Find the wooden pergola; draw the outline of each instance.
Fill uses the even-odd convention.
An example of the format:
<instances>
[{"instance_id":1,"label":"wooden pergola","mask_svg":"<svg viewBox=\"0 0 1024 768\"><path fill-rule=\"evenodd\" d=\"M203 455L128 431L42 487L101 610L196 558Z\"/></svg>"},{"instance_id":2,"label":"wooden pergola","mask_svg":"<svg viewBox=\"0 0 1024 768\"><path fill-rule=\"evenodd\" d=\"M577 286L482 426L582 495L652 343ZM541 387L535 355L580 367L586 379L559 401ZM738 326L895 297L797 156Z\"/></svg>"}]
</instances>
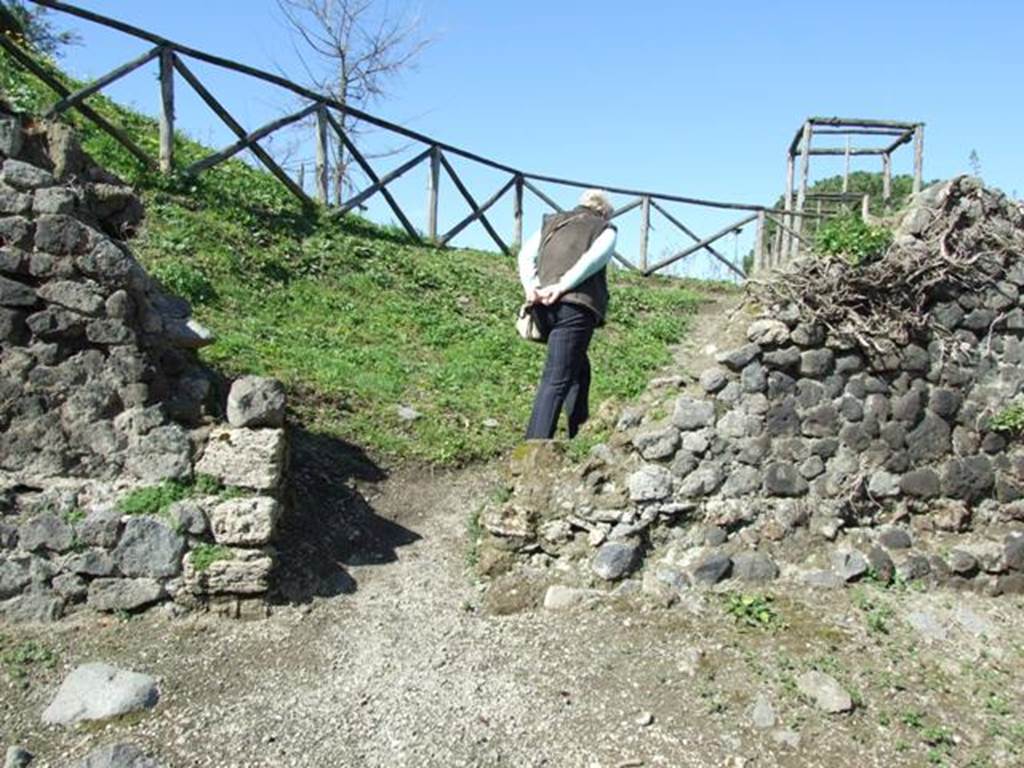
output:
<instances>
[{"instance_id":1,"label":"wooden pergola","mask_svg":"<svg viewBox=\"0 0 1024 768\"><path fill-rule=\"evenodd\" d=\"M777 221L776 245L759 266L769 267L776 266L795 257L805 239L803 235L803 222L810 214L805 209L809 200L816 199L819 209L814 215L820 218L836 211L822 208L822 203L843 206L859 201L865 214L868 201L863 195L850 192L849 185L851 157L880 156L882 164L883 200L889 201L892 189L892 154L902 146L913 141L914 152L913 193L919 192L922 187L924 123L856 118L810 117L801 125L788 148L784 210L781 221ZM811 159L815 156L841 156L846 158L841 192L808 194ZM853 137L880 137L888 139L888 143L873 147L856 147L852 145ZM845 146L812 146L814 137L845 137ZM796 168L799 161L799 178L795 187Z\"/></svg>"}]
</instances>

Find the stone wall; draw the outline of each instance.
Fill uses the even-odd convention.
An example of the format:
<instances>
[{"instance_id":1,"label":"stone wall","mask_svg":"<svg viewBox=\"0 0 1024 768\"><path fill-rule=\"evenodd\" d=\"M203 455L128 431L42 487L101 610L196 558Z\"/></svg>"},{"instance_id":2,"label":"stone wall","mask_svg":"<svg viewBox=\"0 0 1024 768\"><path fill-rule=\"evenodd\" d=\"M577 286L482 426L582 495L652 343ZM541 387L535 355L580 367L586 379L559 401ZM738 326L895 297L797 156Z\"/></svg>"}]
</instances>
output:
<instances>
[{"instance_id":1,"label":"stone wall","mask_svg":"<svg viewBox=\"0 0 1024 768\"><path fill-rule=\"evenodd\" d=\"M520 559L587 582L620 580L645 564L646 584L655 591L736 578L755 581L787 576L825 587L861 577L930 581L1001 592L1024 589L1024 451L1018 438L991 427L992 417L1007 407L1024 388L1024 217L1018 204L966 177L922 192L898 224L897 245L904 253L927 252L952 232L973 242L983 289L967 291L954 280L935 283L921 298L925 323L902 344L890 339L871 345L812 322L793 304L768 307L745 328L747 344L717 353L717 364L704 371L669 402L624 410L608 443L599 445L580 468L558 458L557 446L526 445L512 462L512 499L485 512L482 567L495 573Z\"/></svg>"},{"instance_id":2,"label":"stone wall","mask_svg":"<svg viewBox=\"0 0 1024 768\"><path fill-rule=\"evenodd\" d=\"M274 381L247 379L234 383L227 425L220 423L222 383L200 363L195 351L214 339L192 316L188 302L165 292L143 269L122 239L140 223L142 207L130 188L90 162L65 126L0 116L0 617L51 620L82 604L101 611L133 610L173 598L180 604L197 605L222 596L237 610L238 600L265 594L274 560L270 544L282 510L286 450L283 389ZM183 498L155 515L125 515L133 491L161 486Z\"/></svg>"}]
</instances>

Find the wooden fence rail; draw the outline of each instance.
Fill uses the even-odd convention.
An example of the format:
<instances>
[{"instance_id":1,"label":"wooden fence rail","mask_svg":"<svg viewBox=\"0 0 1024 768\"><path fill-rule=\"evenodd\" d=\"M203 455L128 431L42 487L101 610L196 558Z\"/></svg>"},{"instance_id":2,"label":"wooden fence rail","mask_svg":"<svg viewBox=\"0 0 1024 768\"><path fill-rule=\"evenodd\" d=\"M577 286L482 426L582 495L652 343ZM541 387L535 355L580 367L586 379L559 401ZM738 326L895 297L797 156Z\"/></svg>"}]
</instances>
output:
<instances>
[{"instance_id":1,"label":"wooden fence rail","mask_svg":"<svg viewBox=\"0 0 1024 768\"><path fill-rule=\"evenodd\" d=\"M341 103L280 76L180 44L132 25L56 0L30 0L37 5L125 33L152 45L143 53L73 92L32 56L7 36L0 35L0 45L12 58L52 89L58 97L46 114L56 116L73 109L111 136L146 168L198 175L247 150L305 206L316 205L314 199L292 178L260 143L281 129L306 120L313 120L316 161L313 189L318 203L329 204L329 142L336 142L366 177L367 185L344 200L335 200L333 210L341 214L353 211L379 193L411 238L444 247L476 221L504 253L523 240L523 201L527 191L556 212L564 209L537 185L541 183L576 189L598 187L631 199L613 212L613 219L640 208L639 245L635 262L616 252L613 257L621 266L650 276L702 250L741 279L747 275L713 246L716 241L755 222L755 263L759 268L777 261L782 245L765 243L767 221L796 243L800 240L799 224L805 216L806 170L810 155L825 153L806 144L800 149L804 183L795 210L791 198L795 146L791 149L785 210L779 211L756 205L710 200L611 186L527 172L438 140ZM159 117L159 156L154 161L124 130L108 121L85 103L90 97L154 60L158 60L161 113ZM289 91L305 102L299 109L253 130L246 130L201 81L185 60L197 61L254 78ZM174 158L175 112L175 73L181 78L237 138L234 142L181 169ZM345 130L354 120L422 145L423 149L397 167L381 175ZM425 162L427 166L427 207L423 231L415 226L389 186ZM701 237L667 209L667 204L682 204L714 209L743 211L743 217L708 237ZM480 202L453 167L449 155L507 174L507 180ZM694 244L654 263L649 263L649 240L654 213L659 215ZM450 180L470 212L444 233L437 228L442 170ZM881 132L895 137L891 149L870 152L883 154L919 136L903 124L897 128L866 121L854 126L819 127L819 133L839 130ZM513 210L511 239L503 237L489 211L511 191ZM847 156L866 152L847 148Z\"/></svg>"}]
</instances>

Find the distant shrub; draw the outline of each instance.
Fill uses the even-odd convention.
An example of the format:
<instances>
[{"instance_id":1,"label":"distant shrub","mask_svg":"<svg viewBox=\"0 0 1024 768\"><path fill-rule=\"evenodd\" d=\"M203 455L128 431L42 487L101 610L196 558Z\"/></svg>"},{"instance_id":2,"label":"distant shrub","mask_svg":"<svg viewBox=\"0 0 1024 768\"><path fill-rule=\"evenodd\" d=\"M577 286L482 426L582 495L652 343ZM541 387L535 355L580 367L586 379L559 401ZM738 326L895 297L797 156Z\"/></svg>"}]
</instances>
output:
<instances>
[{"instance_id":1,"label":"distant shrub","mask_svg":"<svg viewBox=\"0 0 1024 768\"><path fill-rule=\"evenodd\" d=\"M815 250L820 254L842 256L855 266L879 258L892 241L892 232L886 228L870 225L857 216L846 216L829 221L818 231L815 241Z\"/></svg>"}]
</instances>

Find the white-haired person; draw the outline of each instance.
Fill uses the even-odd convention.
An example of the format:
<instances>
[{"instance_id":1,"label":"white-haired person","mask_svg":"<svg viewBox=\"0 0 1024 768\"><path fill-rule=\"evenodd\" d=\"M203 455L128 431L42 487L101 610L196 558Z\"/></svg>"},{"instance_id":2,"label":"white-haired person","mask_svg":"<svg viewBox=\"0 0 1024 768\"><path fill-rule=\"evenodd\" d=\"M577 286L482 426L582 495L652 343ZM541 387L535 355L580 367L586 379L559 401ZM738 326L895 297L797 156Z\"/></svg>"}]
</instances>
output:
<instances>
[{"instance_id":1,"label":"white-haired person","mask_svg":"<svg viewBox=\"0 0 1024 768\"><path fill-rule=\"evenodd\" d=\"M526 432L526 439L549 439L554 438L560 411L566 412L568 437L573 438L589 415L589 391L591 372L587 352L595 328L604 324L609 301L605 269L614 251L617 235L616 228L609 222L613 209L606 192L591 188L582 194L576 209L543 217L542 227L523 244L518 257L518 270L527 301L533 304L537 321L546 338L547 354L544 370L536 392L531 416Z\"/></svg>"}]
</instances>

